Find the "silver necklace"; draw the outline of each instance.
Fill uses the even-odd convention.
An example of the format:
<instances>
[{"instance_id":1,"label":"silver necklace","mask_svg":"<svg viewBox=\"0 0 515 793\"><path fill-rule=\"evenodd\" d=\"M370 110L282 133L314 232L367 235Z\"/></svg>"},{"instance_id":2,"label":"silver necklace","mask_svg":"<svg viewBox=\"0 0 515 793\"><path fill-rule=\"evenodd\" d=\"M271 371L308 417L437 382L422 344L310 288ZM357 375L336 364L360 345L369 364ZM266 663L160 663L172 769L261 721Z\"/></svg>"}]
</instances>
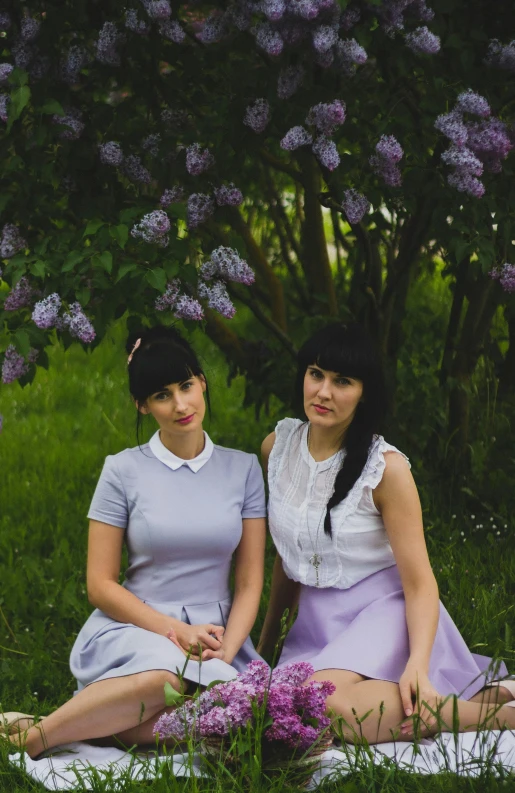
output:
<instances>
[{"instance_id":1,"label":"silver necklace","mask_svg":"<svg viewBox=\"0 0 515 793\"><path fill-rule=\"evenodd\" d=\"M313 541L309 524L308 516L306 516L306 524L310 541L312 547L313 553L309 560L315 570L315 585L318 589L320 585L319 574L319 569L323 561L323 557L318 552L318 542L322 520L325 514L323 506L327 504L331 482L331 472L334 466L334 461L328 472L322 498L323 507L321 516L318 523L315 536L315 543ZM308 426L307 443L308 455L310 455L310 426ZM338 459L337 454L335 459Z\"/></svg>"}]
</instances>

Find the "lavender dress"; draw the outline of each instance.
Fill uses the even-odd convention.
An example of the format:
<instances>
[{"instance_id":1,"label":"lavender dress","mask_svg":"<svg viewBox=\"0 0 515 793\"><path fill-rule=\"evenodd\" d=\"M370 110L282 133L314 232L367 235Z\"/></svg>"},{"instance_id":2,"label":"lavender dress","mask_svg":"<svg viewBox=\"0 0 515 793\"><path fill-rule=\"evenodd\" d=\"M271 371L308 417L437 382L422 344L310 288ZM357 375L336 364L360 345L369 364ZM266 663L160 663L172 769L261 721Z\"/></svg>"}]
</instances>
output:
<instances>
[{"instance_id":1,"label":"lavender dress","mask_svg":"<svg viewBox=\"0 0 515 793\"><path fill-rule=\"evenodd\" d=\"M266 513L262 473L256 455L214 445L206 435L206 447L209 451L190 461L182 461L170 454L155 436L151 442L160 460L148 444L107 457L87 517L118 527L124 534L130 560L123 586L160 612L190 624L212 623L225 626L231 609L229 579L232 557L242 536L242 519L264 517ZM96 608L80 631L71 652L70 667L80 689L96 681L158 669L166 669L173 673L183 670L186 658L168 638L128 623L118 622ZM184 672L184 678L206 685L215 680L230 680L258 656L249 637L230 665L216 658L200 664L190 660Z\"/></svg>"},{"instance_id":2,"label":"lavender dress","mask_svg":"<svg viewBox=\"0 0 515 793\"><path fill-rule=\"evenodd\" d=\"M344 501L332 510L333 539L321 533L315 538L315 528L321 521L340 461L336 457L318 463L310 456L307 447L307 426L298 420L285 419L276 427L276 440L269 461L269 520L271 533L282 559L286 575L301 583L298 616L285 641L279 665L295 661L309 661L316 671L331 669L349 670L370 678L398 683L409 657L409 641L404 594L399 574L381 517L373 502L372 493L381 480L385 465L384 452L399 452L380 436L375 438L362 474ZM490 658L470 652L445 607L440 603L439 621L430 661L429 678L441 696L455 695L468 700L490 681L508 675L504 663L493 663ZM318 572L313 568L313 553L318 552L323 561Z\"/></svg>"}]
</instances>

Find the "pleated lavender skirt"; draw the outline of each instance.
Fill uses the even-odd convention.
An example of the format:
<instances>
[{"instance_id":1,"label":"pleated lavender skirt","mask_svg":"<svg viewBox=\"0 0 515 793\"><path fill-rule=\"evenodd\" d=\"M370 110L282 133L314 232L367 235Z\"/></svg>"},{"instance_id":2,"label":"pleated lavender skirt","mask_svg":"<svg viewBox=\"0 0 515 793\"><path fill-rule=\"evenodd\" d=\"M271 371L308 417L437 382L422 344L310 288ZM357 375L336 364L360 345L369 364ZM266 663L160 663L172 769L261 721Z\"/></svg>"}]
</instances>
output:
<instances>
[{"instance_id":1,"label":"pleated lavender skirt","mask_svg":"<svg viewBox=\"0 0 515 793\"><path fill-rule=\"evenodd\" d=\"M370 576L348 589L302 587L297 618L286 639L278 665L296 661L309 661L316 671L331 669L349 670L370 678L398 683L408 660L409 642L406 620L404 595L398 570L396 564ZM430 661L429 677L436 690L443 696L455 694L464 699L470 699L491 680L505 677L508 673L504 663L494 662L490 658L470 652L445 607L440 602L440 617Z\"/></svg>"}]
</instances>

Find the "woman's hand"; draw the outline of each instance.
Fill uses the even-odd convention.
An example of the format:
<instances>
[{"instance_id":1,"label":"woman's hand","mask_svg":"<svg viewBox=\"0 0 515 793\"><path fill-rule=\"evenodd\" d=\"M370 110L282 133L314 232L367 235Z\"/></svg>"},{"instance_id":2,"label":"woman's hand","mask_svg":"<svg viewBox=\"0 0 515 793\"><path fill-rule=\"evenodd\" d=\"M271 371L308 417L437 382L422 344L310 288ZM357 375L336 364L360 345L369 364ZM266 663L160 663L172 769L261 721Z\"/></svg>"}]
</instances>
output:
<instances>
[{"instance_id":1,"label":"woman's hand","mask_svg":"<svg viewBox=\"0 0 515 793\"><path fill-rule=\"evenodd\" d=\"M181 623L168 631L167 636L185 655L189 655L194 660L199 660L199 646L201 652L208 650L216 652L221 649L222 638L225 631L224 627L211 624L191 625L185 623Z\"/></svg>"},{"instance_id":2,"label":"woman's hand","mask_svg":"<svg viewBox=\"0 0 515 793\"><path fill-rule=\"evenodd\" d=\"M437 722L436 714L442 698L431 683L425 670L409 661L399 681L399 686L403 709L408 718L401 725L401 733L403 737L413 735L415 730L432 730Z\"/></svg>"}]
</instances>

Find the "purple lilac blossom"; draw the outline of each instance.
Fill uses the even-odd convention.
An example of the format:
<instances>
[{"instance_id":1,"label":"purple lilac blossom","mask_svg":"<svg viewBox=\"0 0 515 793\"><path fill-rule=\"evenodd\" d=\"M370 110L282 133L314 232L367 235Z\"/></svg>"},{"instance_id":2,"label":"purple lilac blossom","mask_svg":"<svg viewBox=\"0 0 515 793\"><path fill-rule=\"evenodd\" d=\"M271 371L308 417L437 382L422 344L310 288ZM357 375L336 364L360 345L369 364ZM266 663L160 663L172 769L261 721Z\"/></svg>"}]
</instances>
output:
<instances>
[{"instance_id":1,"label":"purple lilac blossom","mask_svg":"<svg viewBox=\"0 0 515 793\"><path fill-rule=\"evenodd\" d=\"M264 661L256 660L249 663L245 671L239 676L239 680L244 683L253 685L257 687L261 687L265 686L270 678L270 669ZM313 669L306 677L313 673ZM279 671L280 670L274 670L274 674Z\"/></svg>"},{"instance_id":2,"label":"purple lilac blossom","mask_svg":"<svg viewBox=\"0 0 515 793\"><path fill-rule=\"evenodd\" d=\"M448 113L439 115L436 120L434 125L436 129L442 133L458 146L463 146L467 142L468 134L467 128L463 122L463 118L460 112L455 109Z\"/></svg>"},{"instance_id":3,"label":"purple lilac blossom","mask_svg":"<svg viewBox=\"0 0 515 793\"><path fill-rule=\"evenodd\" d=\"M485 98L469 89L467 91L463 92L458 96L457 103L457 110L461 112L465 112L485 118L491 115L491 110L489 104Z\"/></svg>"},{"instance_id":4,"label":"purple lilac blossom","mask_svg":"<svg viewBox=\"0 0 515 793\"><path fill-rule=\"evenodd\" d=\"M177 300L174 311L175 317L179 319L192 320L198 321L204 319L203 309L199 302L193 298L186 295L181 295Z\"/></svg>"},{"instance_id":5,"label":"purple lilac blossom","mask_svg":"<svg viewBox=\"0 0 515 793\"><path fill-rule=\"evenodd\" d=\"M294 95L300 87L305 76L305 69L299 65L297 66L287 66L280 72L277 87L277 94L280 99L287 99Z\"/></svg>"},{"instance_id":6,"label":"purple lilac blossom","mask_svg":"<svg viewBox=\"0 0 515 793\"><path fill-rule=\"evenodd\" d=\"M130 235L136 238L141 238L146 242L159 245L161 247L166 247L169 243L169 233L171 225L167 214L162 210L154 210L143 217L140 222L133 227Z\"/></svg>"},{"instance_id":7,"label":"purple lilac blossom","mask_svg":"<svg viewBox=\"0 0 515 793\"><path fill-rule=\"evenodd\" d=\"M124 157L120 144L114 141L110 141L99 145L99 149L100 159L103 164L114 166L119 166L123 163Z\"/></svg>"},{"instance_id":8,"label":"purple lilac blossom","mask_svg":"<svg viewBox=\"0 0 515 793\"><path fill-rule=\"evenodd\" d=\"M214 158L207 148L202 150L199 143L195 143L187 147L186 154L186 170L192 175L200 175L214 164Z\"/></svg>"},{"instance_id":9,"label":"purple lilac blossom","mask_svg":"<svg viewBox=\"0 0 515 793\"><path fill-rule=\"evenodd\" d=\"M303 662L294 662L284 665L272 671L272 680L274 684L285 683L295 686L304 683L310 676L314 674L314 667L308 662L301 661Z\"/></svg>"},{"instance_id":10,"label":"purple lilac blossom","mask_svg":"<svg viewBox=\"0 0 515 793\"><path fill-rule=\"evenodd\" d=\"M312 135L305 130L302 126L298 125L293 127L288 131L280 142L281 148L290 151L294 150L302 146L312 144L313 140Z\"/></svg>"},{"instance_id":11,"label":"purple lilac blossom","mask_svg":"<svg viewBox=\"0 0 515 793\"><path fill-rule=\"evenodd\" d=\"M291 7L292 12L297 14L304 19L309 20L313 19L317 17L319 12L319 8L315 0L297 0Z\"/></svg>"},{"instance_id":12,"label":"purple lilac blossom","mask_svg":"<svg viewBox=\"0 0 515 793\"><path fill-rule=\"evenodd\" d=\"M200 30L196 35L197 39L206 44L211 44L219 42L223 38L227 31L227 19L224 14L212 13L204 22Z\"/></svg>"},{"instance_id":13,"label":"purple lilac blossom","mask_svg":"<svg viewBox=\"0 0 515 793\"><path fill-rule=\"evenodd\" d=\"M185 193L184 188L179 186L175 186L170 189L165 189L160 199L160 203L162 207L166 208L173 203L177 203L183 201L185 197Z\"/></svg>"},{"instance_id":14,"label":"purple lilac blossom","mask_svg":"<svg viewBox=\"0 0 515 793\"><path fill-rule=\"evenodd\" d=\"M120 65L120 55L118 49L119 45L124 41L124 36L118 30L114 23L106 21L100 31L98 39L96 43L96 57L102 64L116 66Z\"/></svg>"},{"instance_id":15,"label":"purple lilac blossom","mask_svg":"<svg viewBox=\"0 0 515 793\"><path fill-rule=\"evenodd\" d=\"M269 122L271 117L270 106L266 99L262 98L257 98L252 104L247 107L244 118L243 123L251 128L254 132L259 133L263 132Z\"/></svg>"},{"instance_id":16,"label":"purple lilac blossom","mask_svg":"<svg viewBox=\"0 0 515 793\"><path fill-rule=\"evenodd\" d=\"M27 247L27 244L25 240L21 235L17 227L12 224L7 223L3 227L0 240L0 258L3 259L10 258Z\"/></svg>"},{"instance_id":17,"label":"purple lilac blossom","mask_svg":"<svg viewBox=\"0 0 515 793\"><path fill-rule=\"evenodd\" d=\"M415 53L432 55L438 53L440 49L440 38L431 32L426 25L418 28L414 31L409 33L405 36L405 40L408 47Z\"/></svg>"},{"instance_id":18,"label":"purple lilac blossom","mask_svg":"<svg viewBox=\"0 0 515 793\"><path fill-rule=\"evenodd\" d=\"M0 119L5 123L7 123L8 117L8 106L11 100L9 94L0 94Z\"/></svg>"},{"instance_id":19,"label":"purple lilac blossom","mask_svg":"<svg viewBox=\"0 0 515 793\"><path fill-rule=\"evenodd\" d=\"M361 10L357 6L349 5L342 13L340 19L340 27L345 31L349 31L360 21L361 17Z\"/></svg>"},{"instance_id":20,"label":"purple lilac blossom","mask_svg":"<svg viewBox=\"0 0 515 793\"><path fill-rule=\"evenodd\" d=\"M485 59L487 64L499 68L510 71L515 71L515 39L506 45L502 45L498 40L494 39L489 44L487 55Z\"/></svg>"},{"instance_id":21,"label":"purple lilac blossom","mask_svg":"<svg viewBox=\"0 0 515 793\"><path fill-rule=\"evenodd\" d=\"M161 135L158 133L153 133L143 138L141 145L142 149L147 152L152 157L157 157L159 153L159 148L161 141Z\"/></svg>"},{"instance_id":22,"label":"purple lilac blossom","mask_svg":"<svg viewBox=\"0 0 515 793\"><path fill-rule=\"evenodd\" d=\"M469 173L456 171L447 175L447 182L461 192L465 192L476 198L480 198L484 195L485 189L483 183L478 179Z\"/></svg>"},{"instance_id":23,"label":"purple lilac blossom","mask_svg":"<svg viewBox=\"0 0 515 793\"><path fill-rule=\"evenodd\" d=\"M167 283L166 291L155 300L155 310L161 311L173 308L178 298L181 284L180 279L177 278Z\"/></svg>"},{"instance_id":24,"label":"purple lilac blossom","mask_svg":"<svg viewBox=\"0 0 515 793\"><path fill-rule=\"evenodd\" d=\"M195 228L205 221L214 213L215 205L211 195L199 193L194 193L189 196L187 204L187 223L189 228Z\"/></svg>"},{"instance_id":25,"label":"purple lilac blossom","mask_svg":"<svg viewBox=\"0 0 515 793\"><path fill-rule=\"evenodd\" d=\"M255 39L257 46L264 50L268 55L277 56L282 52L284 46L284 42L279 32L273 28L269 23L263 23L256 28Z\"/></svg>"},{"instance_id":26,"label":"purple lilac blossom","mask_svg":"<svg viewBox=\"0 0 515 793\"><path fill-rule=\"evenodd\" d=\"M395 162L378 155L372 155L369 159L370 164L376 174L381 177L388 186L395 187L401 186L402 180L400 169Z\"/></svg>"},{"instance_id":27,"label":"purple lilac blossom","mask_svg":"<svg viewBox=\"0 0 515 793\"><path fill-rule=\"evenodd\" d=\"M5 384L9 384L25 375L28 371L29 367L24 358L18 353L13 345L9 345L6 350L2 367L2 382Z\"/></svg>"},{"instance_id":28,"label":"purple lilac blossom","mask_svg":"<svg viewBox=\"0 0 515 793\"><path fill-rule=\"evenodd\" d=\"M85 315L80 303L75 302L70 305L69 312L66 312L61 318L61 323L70 333L74 337L85 343L91 343L94 339L96 335L94 328L87 316Z\"/></svg>"},{"instance_id":29,"label":"purple lilac blossom","mask_svg":"<svg viewBox=\"0 0 515 793\"><path fill-rule=\"evenodd\" d=\"M218 206L237 206L243 204L243 194L232 182L228 185L223 185L218 188L214 188L215 199Z\"/></svg>"},{"instance_id":30,"label":"purple lilac blossom","mask_svg":"<svg viewBox=\"0 0 515 793\"><path fill-rule=\"evenodd\" d=\"M480 176L483 171L483 163L475 156L471 150L466 147L459 147L452 145L449 149L442 153L441 158L443 162L461 172L467 172L475 176Z\"/></svg>"},{"instance_id":31,"label":"purple lilac blossom","mask_svg":"<svg viewBox=\"0 0 515 793\"><path fill-rule=\"evenodd\" d=\"M54 114L52 117L52 122L65 128L59 132L59 138L63 140L75 140L79 138L83 131L85 126L84 122L81 120L82 112L75 109L70 109L63 115Z\"/></svg>"},{"instance_id":32,"label":"purple lilac blossom","mask_svg":"<svg viewBox=\"0 0 515 793\"><path fill-rule=\"evenodd\" d=\"M342 204L345 213L350 224L355 224L360 222L367 213L370 207L370 203L366 197L353 188L351 188L344 191L344 198Z\"/></svg>"},{"instance_id":33,"label":"purple lilac blossom","mask_svg":"<svg viewBox=\"0 0 515 793\"><path fill-rule=\"evenodd\" d=\"M511 293L515 292L515 265L507 263L505 263L502 268L499 276L499 280L502 287L505 291Z\"/></svg>"},{"instance_id":34,"label":"purple lilac blossom","mask_svg":"<svg viewBox=\"0 0 515 793\"><path fill-rule=\"evenodd\" d=\"M140 157L134 155L130 155L125 158L123 166L123 173L132 181L147 184L151 182L151 174L142 164Z\"/></svg>"},{"instance_id":35,"label":"purple lilac blossom","mask_svg":"<svg viewBox=\"0 0 515 793\"><path fill-rule=\"evenodd\" d=\"M19 39L12 45L11 52L16 67L27 71L35 55L35 50L30 44Z\"/></svg>"},{"instance_id":36,"label":"purple lilac blossom","mask_svg":"<svg viewBox=\"0 0 515 793\"><path fill-rule=\"evenodd\" d=\"M334 55L333 48L324 52L315 51L314 56L314 60L316 64L325 69L331 67L334 61Z\"/></svg>"},{"instance_id":37,"label":"purple lilac blossom","mask_svg":"<svg viewBox=\"0 0 515 793\"><path fill-rule=\"evenodd\" d=\"M320 135L315 141L312 146L312 150L322 166L323 166L330 171L334 171L340 162L340 157L335 143L324 135Z\"/></svg>"},{"instance_id":38,"label":"purple lilac blossom","mask_svg":"<svg viewBox=\"0 0 515 793\"><path fill-rule=\"evenodd\" d=\"M345 103L338 99L328 103L319 103L311 107L306 118L306 123L310 125L315 126L321 135L331 135L337 127L344 123L346 115L346 108Z\"/></svg>"},{"instance_id":39,"label":"purple lilac blossom","mask_svg":"<svg viewBox=\"0 0 515 793\"><path fill-rule=\"evenodd\" d=\"M409 6L408 11L413 13L414 16L419 20L425 22L429 22L433 20L435 16L435 12L430 8L426 4L425 0L414 0L414 2L411 2Z\"/></svg>"},{"instance_id":40,"label":"purple lilac blossom","mask_svg":"<svg viewBox=\"0 0 515 793\"><path fill-rule=\"evenodd\" d=\"M7 296L4 302L4 311L14 311L27 306L30 305L33 294L33 290L26 277L22 277Z\"/></svg>"},{"instance_id":41,"label":"purple lilac blossom","mask_svg":"<svg viewBox=\"0 0 515 793\"><path fill-rule=\"evenodd\" d=\"M403 155L403 150L400 144L393 135L388 136L386 135L382 135L375 148L378 155L395 163L399 162Z\"/></svg>"},{"instance_id":42,"label":"purple lilac blossom","mask_svg":"<svg viewBox=\"0 0 515 793\"><path fill-rule=\"evenodd\" d=\"M223 282L214 280L211 284L199 283L198 292L200 298L207 300L209 308L213 309L219 313L224 317L230 319L234 317L236 310L228 294L226 286Z\"/></svg>"},{"instance_id":43,"label":"purple lilac blossom","mask_svg":"<svg viewBox=\"0 0 515 793\"><path fill-rule=\"evenodd\" d=\"M146 10L150 18L156 21L166 20L171 16L172 10L168 0L147 0L144 4Z\"/></svg>"},{"instance_id":44,"label":"purple lilac blossom","mask_svg":"<svg viewBox=\"0 0 515 793\"><path fill-rule=\"evenodd\" d=\"M8 82L9 75L10 75L14 68L11 64L7 63L2 63L0 66L0 84L4 84Z\"/></svg>"},{"instance_id":45,"label":"purple lilac blossom","mask_svg":"<svg viewBox=\"0 0 515 793\"><path fill-rule=\"evenodd\" d=\"M348 40L339 40L336 44L336 53L338 61L342 66L346 67L351 71L353 71L353 67L364 64L367 60L368 56L364 48L354 39L350 39Z\"/></svg>"},{"instance_id":46,"label":"purple lilac blossom","mask_svg":"<svg viewBox=\"0 0 515 793\"><path fill-rule=\"evenodd\" d=\"M331 49L336 44L338 37L338 30L328 25L320 25L314 30L312 35L314 48L317 52L324 53Z\"/></svg>"},{"instance_id":47,"label":"purple lilac blossom","mask_svg":"<svg viewBox=\"0 0 515 793\"><path fill-rule=\"evenodd\" d=\"M32 42L37 38L40 28L41 23L34 19L30 17L26 17L21 21L20 28L20 34L22 39L27 42Z\"/></svg>"},{"instance_id":48,"label":"purple lilac blossom","mask_svg":"<svg viewBox=\"0 0 515 793\"><path fill-rule=\"evenodd\" d=\"M37 302L33 308L32 319L38 328L47 329L56 326L59 317L59 313L62 304L60 296L56 293L52 293L45 298Z\"/></svg>"},{"instance_id":49,"label":"purple lilac blossom","mask_svg":"<svg viewBox=\"0 0 515 793\"><path fill-rule=\"evenodd\" d=\"M262 0L261 5L261 9L267 18L272 21L276 21L280 19L285 12L286 8L286 4L285 0Z\"/></svg>"},{"instance_id":50,"label":"purple lilac blossom","mask_svg":"<svg viewBox=\"0 0 515 793\"><path fill-rule=\"evenodd\" d=\"M178 44L183 43L186 37L186 33L178 21L174 20L167 20L160 23L158 27L159 33L172 42Z\"/></svg>"},{"instance_id":51,"label":"purple lilac blossom","mask_svg":"<svg viewBox=\"0 0 515 793\"><path fill-rule=\"evenodd\" d=\"M137 34L142 35L146 35L150 32L150 27L147 23L142 20L139 20L136 9L128 9L125 14L125 24L126 28Z\"/></svg>"},{"instance_id":52,"label":"purple lilac blossom","mask_svg":"<svg viewBox=\"0 0 515 793\"><path fill-rule=\"evenodd\" d=\"M237 3L228 10L228 18L235 26L240 31L245 31L251 26L252 18L252 9L247 2L244 0L241 2Z\"/></svg>"},{"instance_id":53,"label":"purple lilac blossom","mask_svg":"<svg viewBox=\"0 0 515 793\"><path fill-rule=\"evenodd\" d=\"M6 31L10 28L12 23L10 15L4 11L0 11L0 31Z\"/></svg>"},{"instance_id":54,"label":"purple lilac blossom","mask_svg":"<svg viewBox=\"0 0 515 793\"><path fill-rule=\"evenodd\" d=\"M89 59L86 50L78 45L72 45L67 52L61 61L60 68L60 73L61 79L70 85L76 84L79 78L80 72L84 66L88 63Z\"/></svg>"},{"instance_id":55,"label":"purple lilac blossom","mask_svg":"<svg viewBox=\"0 0 515 793\"><path fill-rule=\"evenodd\" d=\"M470 149L481 159L484 155L500 159L504 159L508 154L514 145L510 139L506 124L497 118L491 118L478 122L470 122L467 126L468 137L467 144Z\"/></svg>"},{"instance_id":56,"label":"purple lilac blossom","mask_svg":"<svg viewBox=\"0 0 515 793\"><path fill-rule=\"evenodd\" d=\"M254 283L255 278L254 273L246 261L241 258L237 250L224 246L220 246L212 252L209 259L201 265L199 272L200 276L203 280L209 280L215 277L247 285Z\"/></svg>"}]
</instances>

